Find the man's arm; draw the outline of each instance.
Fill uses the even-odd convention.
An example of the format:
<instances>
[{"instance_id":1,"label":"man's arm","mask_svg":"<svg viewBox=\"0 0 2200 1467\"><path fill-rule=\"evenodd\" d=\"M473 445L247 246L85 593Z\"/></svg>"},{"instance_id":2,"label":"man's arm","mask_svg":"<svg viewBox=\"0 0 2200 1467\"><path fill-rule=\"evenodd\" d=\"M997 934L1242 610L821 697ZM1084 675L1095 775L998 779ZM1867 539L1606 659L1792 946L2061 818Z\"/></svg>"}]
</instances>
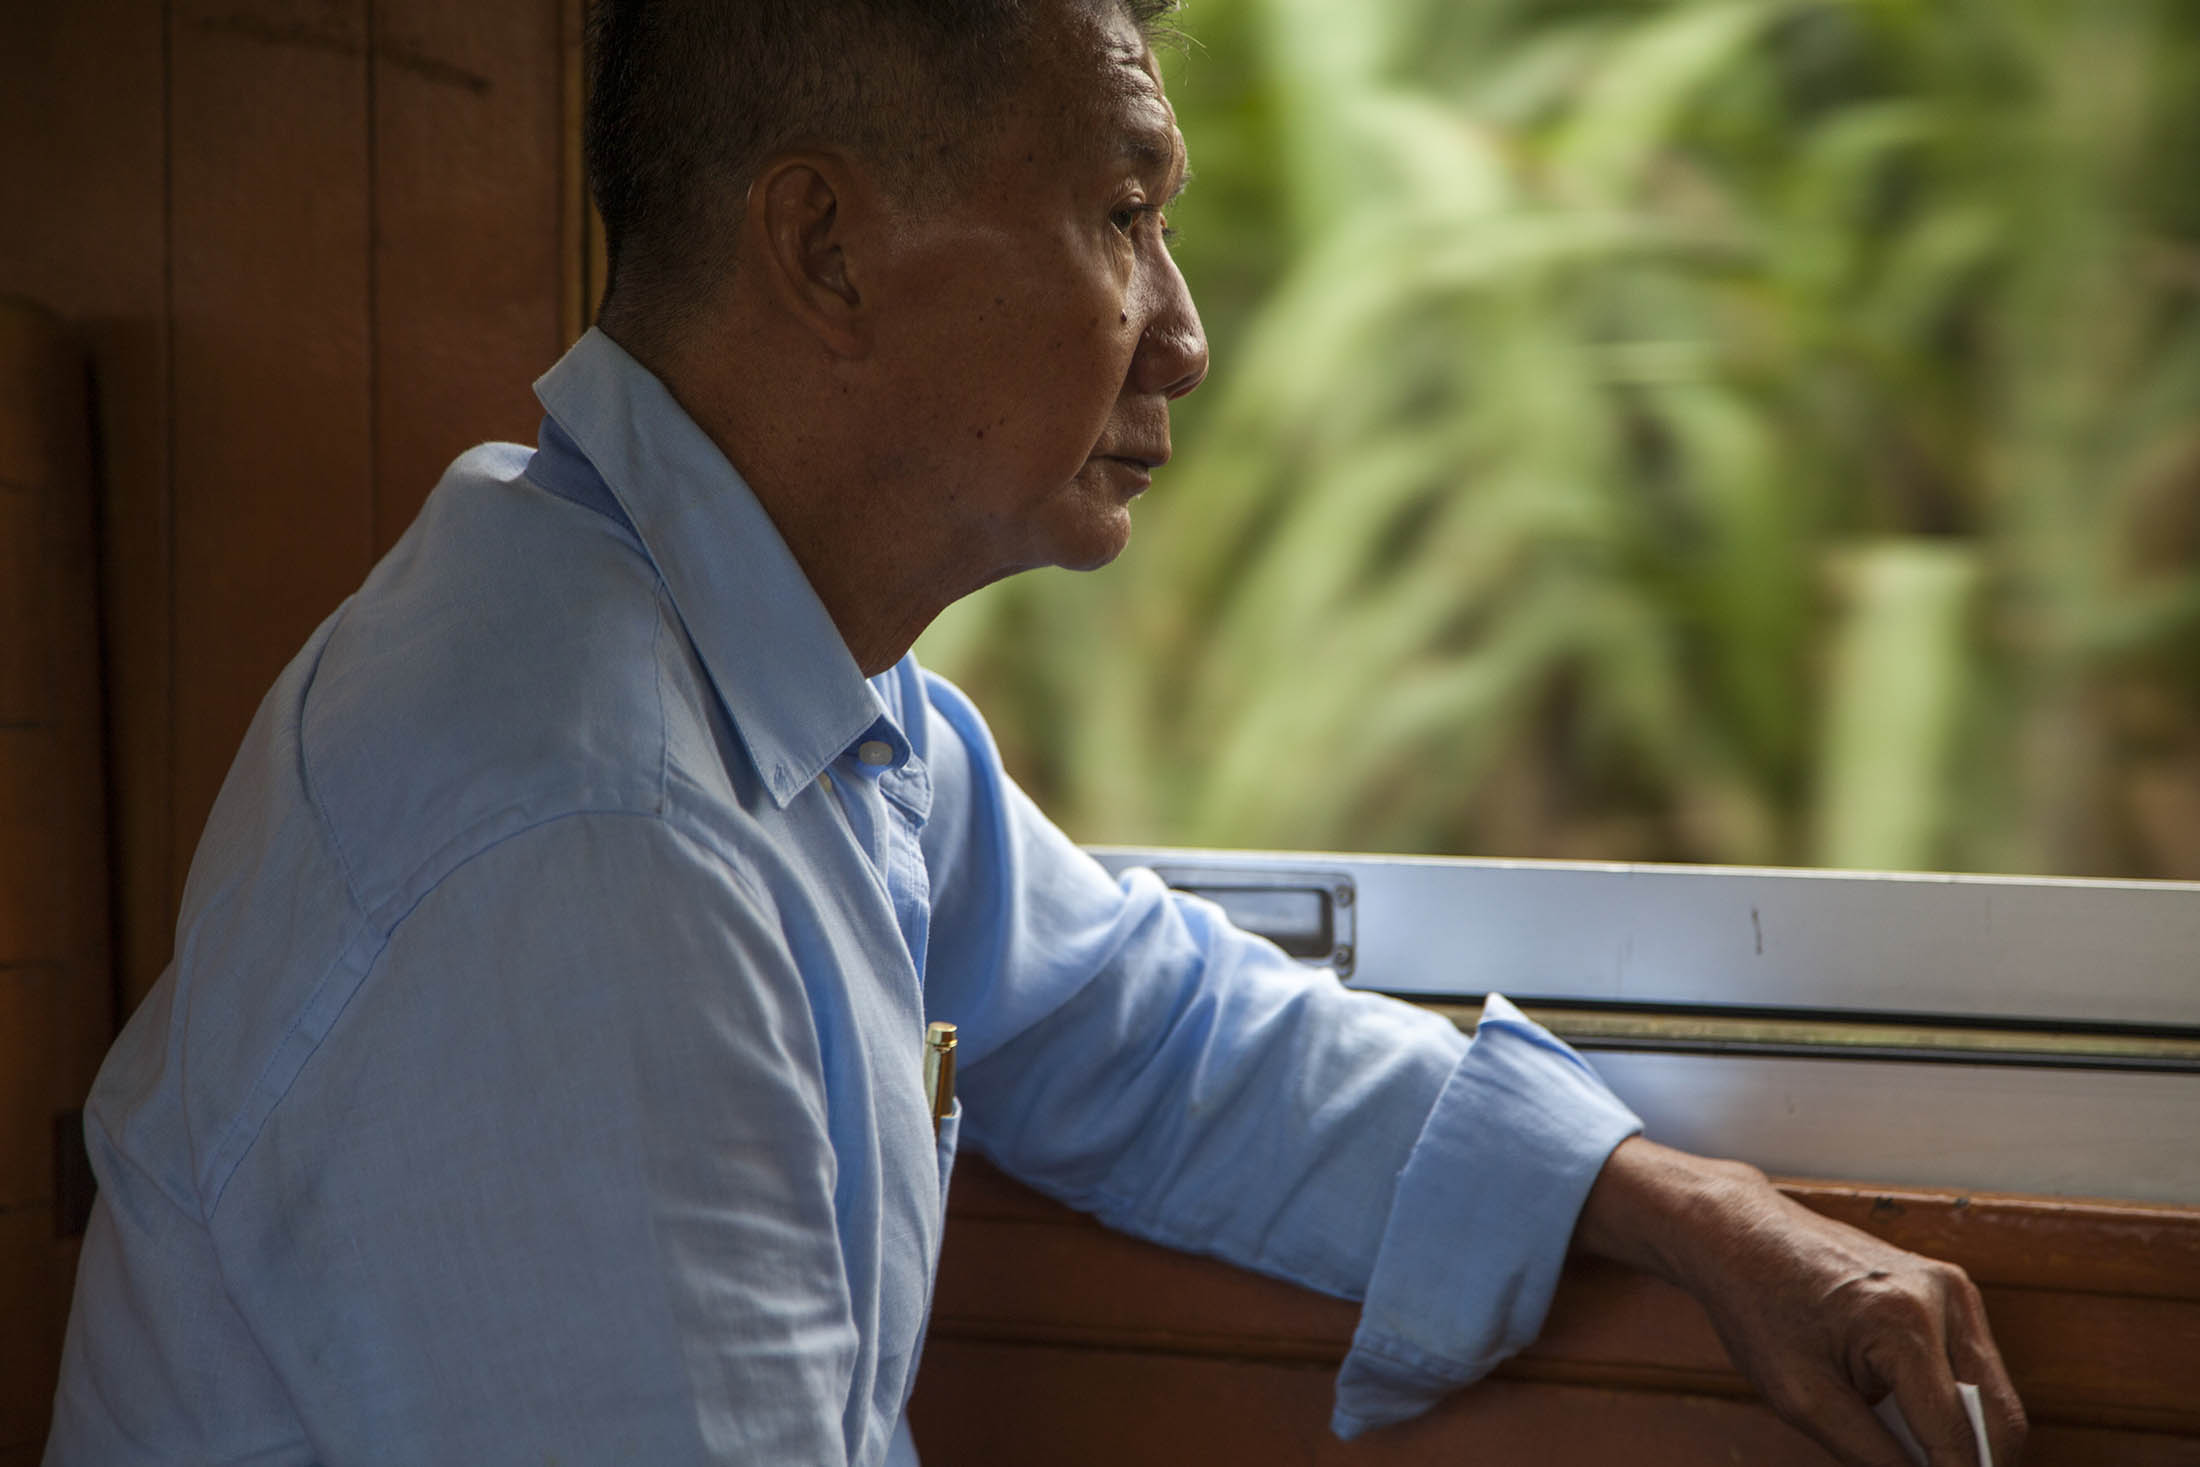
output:
<instances>
[{"instance_id":1,"label":"man's arm","mask_svg":"<svg viewBox=\"0 0 2200 1467\"><path fill-rule=\"evenodd\" d=\"M1947 1443L1968 1441L1948 1365L1989 1390L1999 1464L2013 1462L2023 1423L1967 1279L1790 1204L1749 1168L1696 1159L1628 1137L1632 1119L1574 1053L1497 999L1471 1048L1431 1015L1339 987L1230 928L1211 907L1165 895L1149 876L1115 884L1063 838L1006 779L976 713L950 688L935 683L933 703L958 737L935 752L944 800L926 837L944 893L931 985L936 1017L973 1017L965 1136L1013 1172L1122 1227L1365 1300L1359 1336L1339 1378L1338 1429L1351 1433L1412 1415L1534 1337L1577 1226L1580 1246L1665 1274L1704 1298L1739 1364L1792 1419L1861 1467L1901 1467L1901 1458L1864 1403L1894 1384L1917 1432L1954 1467Z\"/></svg>"},{"instance_id":2,"label":"man's arm","mask_svg":"<svg viewBox=\"0 0 2200 1467\"><path fill-rule=\"evenodd\" d=\"M1637 1137L1615 1149L1584 1204L1575 1235L1576 1249L1645 1270L1683 1287L1704 1305L1734 1361L1777 1411L1851 1467L1907 1467L1906 1458L1868 1406L1892 1391L1933 1467L1977 1467L1973 1431L1956 1389L1958 1379L1981 1387L1996 1467L2018 1462L2027 1432L2026 1418L1993 1342L1977 1289L1960 1269L1899 1250L1855 1228L1821 1217L1782 1195L1753 1167L1692 1156Z\"/></svg>"},{"instance_id":3,"label":"man's arm","mask_svg":"<svg viewBox=\"0 0 2200 1467\"><path fill-rule=\"evenodd\" d=\"M1116 881L1044 819L1002 771L980 718L952 688L934 681L926 753L936 792L924 845L936 895L926 999L929 1016L962 1022L963 1140L1021 1178L1125 1230L1363 1301L1360 1328L1339 1376L1335 1427L1347 1435L1412 1416L1530 1342L1540 1328L1581 1203L1612 1149L1640 1125L1573 1052L1498 1000L1472 1044L1439 1015L1344 986L1232 927L1215 906L1169 893L1149 872Z\"/></svg>"}]
</instances>

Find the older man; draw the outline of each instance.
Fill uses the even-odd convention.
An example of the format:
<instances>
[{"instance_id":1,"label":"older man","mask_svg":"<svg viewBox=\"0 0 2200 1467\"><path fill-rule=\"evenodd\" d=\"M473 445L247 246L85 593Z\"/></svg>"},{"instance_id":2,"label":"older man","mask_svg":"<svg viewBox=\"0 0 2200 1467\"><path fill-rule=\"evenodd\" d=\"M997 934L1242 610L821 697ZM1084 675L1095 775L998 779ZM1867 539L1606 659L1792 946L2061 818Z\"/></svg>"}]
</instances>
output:
<instances>
[{"instance_id":1,"label":"older man","mask_svg":"<svg viewBox=\"0 0 2200 1467\"><path fill-rule=\"evenodd\" d=\"M1006 1168L1124 1228L1366 1301L1335 1418L1346 1433L1410 1415L1532 1338L1571 1244L1658 1270L1702 1296L1738 1358L1792 1417L1858 1467L1902 1462L1866 1403L1892 1388L1941 1467L1972 1463L1956 1376L1987 1385L2001 1462L2024 1428L1967 1280L1791 1207L1754 1172L1656 1148L1578 1058L1497 999L1471 1046L1439 1020L1310 974L1144 875L1115 884L1049 825L1008 779L971 705L908 658L916 634L951 600L1030 565L1099 566L1125 545L1130 504L1169 455L1168 406L1207 370L1199 320L1163 241L1162 211L1184 179L1184 151L1147 44L1155 0L602 0L588 148L614 264L601 324L543 379L539 447L487 446L456 463L405 538L281 676L246 739L193 865L174 964L114 1049L87 1114L102 1199L87 1239L49 1459L56 1463L874 1463L915 1458L901 1416L915 1375L958 1130ZM919 1075L926 1021L962 1024L966 1112L934 1130Z\"/></svg>"}]
</instances>

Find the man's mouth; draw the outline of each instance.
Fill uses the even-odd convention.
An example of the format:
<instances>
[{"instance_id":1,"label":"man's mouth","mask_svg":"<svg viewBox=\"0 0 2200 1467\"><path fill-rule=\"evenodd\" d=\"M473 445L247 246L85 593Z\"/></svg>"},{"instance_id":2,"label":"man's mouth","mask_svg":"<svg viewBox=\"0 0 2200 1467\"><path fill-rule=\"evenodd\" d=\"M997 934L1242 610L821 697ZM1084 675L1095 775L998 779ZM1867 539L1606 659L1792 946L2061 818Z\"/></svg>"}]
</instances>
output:
<instances>
[{"instance_id":1,"label":"man's mouth","mask_svg":"<svg viewBox=\"0 0 2200 1467\"><path fill-rule=\"evenodd\" d=\"M1098 454L1094 457L1126 464L1143 472L1148 473L1166 464L1170 456L1169 450L1163 449L1158 452L1129 452Z\"/></svg>"},{"instance_id":2,"label":"man's mouth","mask_svg":"<svg viewBox=\"0 0 2200 1467\"><path fill-rule=\"evenodd\" d=\"M1127 472L1132 494L1142 493L1151 486L1153 470L1166 460L1166 455L1155 456L1133 453L1095 454L1092 462L1116 464Z\"/></svg>"}]
</instances>

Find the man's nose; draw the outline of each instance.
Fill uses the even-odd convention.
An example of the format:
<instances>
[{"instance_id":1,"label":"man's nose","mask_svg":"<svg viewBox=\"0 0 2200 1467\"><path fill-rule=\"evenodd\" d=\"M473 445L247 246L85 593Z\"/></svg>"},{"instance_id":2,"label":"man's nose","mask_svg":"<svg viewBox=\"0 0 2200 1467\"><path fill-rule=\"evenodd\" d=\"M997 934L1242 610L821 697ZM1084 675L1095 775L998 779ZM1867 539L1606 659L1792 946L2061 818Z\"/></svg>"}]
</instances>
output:
<instances>
[{"instance_id":1,"label":"man's nose","mask_svg":"<svg viewBox=\"0 0 2200 1467\"><path fill-rule=\"evenodd\" d=\"M1195 304L1173 258L1164 253L1160 298L1141 337L1133 367L1133 387L1142 394L1157 394L1174 401L1198 387L1207 373L1209 362L1208 346Z\"/></svg>"}]
</instances>

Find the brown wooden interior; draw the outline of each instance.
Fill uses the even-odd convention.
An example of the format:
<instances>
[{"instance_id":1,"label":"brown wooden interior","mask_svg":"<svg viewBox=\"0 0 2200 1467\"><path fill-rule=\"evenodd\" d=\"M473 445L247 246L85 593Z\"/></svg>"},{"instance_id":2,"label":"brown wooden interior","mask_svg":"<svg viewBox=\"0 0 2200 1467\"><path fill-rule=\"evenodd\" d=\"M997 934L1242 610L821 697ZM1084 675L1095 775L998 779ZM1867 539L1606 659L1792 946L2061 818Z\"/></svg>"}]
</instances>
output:
<instances>
[{"instance_id":1,"label":"brown wooden interior","mask_svg":"<svg viewBox=\"0 0 2200 1467\"><path fill-rule=\"evenodd\" d=\"M1569 1269L1539 1343L1425 1419L1345 1444L1328 1434L1332 1377L1357 1321L1354 1305L1116 1234L973 1159L958 1163L930 1338L912 1416L926 1459L966 1467L1042 1460L1058 1464L1493 1462L1826 1464L1833 1460L1754 1401L1697 1304L1673 1287L1610 1265L1580 1260ZM2033 1420L2032 1464L2200 1464L2200 1210L1793 1182L1786 1189L1805 1204L1912 1249L1961 1264L1982 1286L1999 1343Z\"/></svg>"},{"instance_id":2,"label":"brown wooden interior","mask_svg":"<svg viewBox=\"0 0 2200 1467\"><path fill-rule=\"evenodd\" d=\"M538 413L528 385L580 330L594 263L577 162L579 0L76 0L0 8L0 291L37 303L9 344L34 363L0 433L0 1153L0 1467L36 1462L74 1251L55 1225L53 1118L78 1102L113 1026L163 969L188 858L238 737L276 670L401 531L449 458L484 438L530 439ZM1330 1374L1351 1331L1351 1306L1120 1238L967 1162L960 1174L917 1420L932 1463L1317 1461L1806 1462L1822 1460L1745 1398L1693 1305L1648 1281L1588 1268L1569 1277L1544 1344L1425 1422L1345 1448L1326 1436ZM1973 1268L2040 1425L2034 1462L2200 1463L2200 1213L1804 1187L1805 1199Z\"/></svg>"},{"instance_id":3,"label":"brown wooden interior","mask_svg":"<svg viewBox=\"0 0 2200 1467\"><path fill-rule=\"evenodd\" d=\"M74 1264L76 1242L56 1227L55 1118L79 1105L113 1030L96 646L93 528L84 362L58 317L0 299L0 1463L43 1435Z\"/></svg>"}]
</instances>

